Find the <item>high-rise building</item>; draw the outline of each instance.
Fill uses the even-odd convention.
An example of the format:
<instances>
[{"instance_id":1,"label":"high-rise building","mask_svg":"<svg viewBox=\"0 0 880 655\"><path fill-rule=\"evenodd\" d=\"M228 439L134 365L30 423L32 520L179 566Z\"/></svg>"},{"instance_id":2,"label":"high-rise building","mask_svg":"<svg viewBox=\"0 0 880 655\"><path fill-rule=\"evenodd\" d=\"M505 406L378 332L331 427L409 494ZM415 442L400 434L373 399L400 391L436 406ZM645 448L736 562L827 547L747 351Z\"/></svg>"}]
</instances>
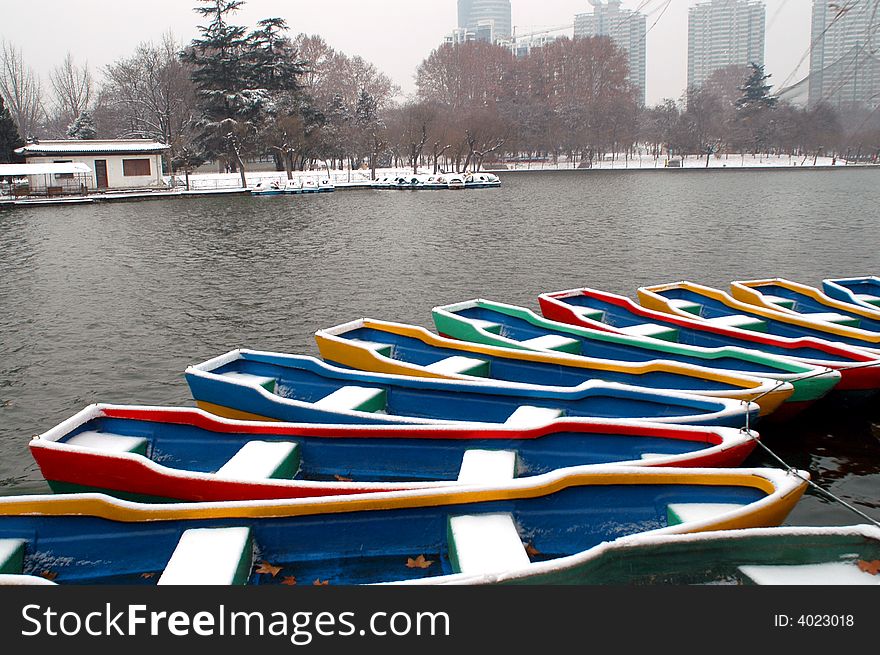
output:
<instances>
[{"instance_id":1,"label":"high-rise building","mask_svg":"<svg viewBox=\"0 0 880 655\"><path fill-rule=\"evenodd\" d=\"M730 65L764 65L766 9L763 2L756 0L712 0L692 6L689 11L688 30L688 87L694 86L699 87L717 70Z\"/></svg>"},{"instance_id":2,"label":"high-rise building","mask_svg":"<svg viewBox=\"0 0 880 655\"><path fill-rule=\"evenodd\" d=\"M877 58L877 49L880 44L878 29L877 3L871 0L851 0L834 4L824 0L814 0L813 5L809 89L809 107L824 102L839 106L858 104L874 107L880 106L880 63Z\"/></svg>"},{"instance_id":3,"label":"high-rise building","mask_svg":"<svg viewBox=\"0 0 880 655\"><path fill-rule=\"evenodd\" d=\"M629 66L629 81L639 89L639 99L642 105L645 101L646 75L646 16L636 11L621 9L621 0L589 0L593 7L593 13L579 14L575 16L574 29L574 37L608 36L616 45L627 53Z\"/></svg>"},{"instance_id":4,"label":"high-rise building","mask_svg":"<svg viewBox=\"0 0 880 655\"><path fill-rule=\"evenodd\" d=\"M512 35L512 17L510 0L458 0L458 28L466 30L481 30L485 32L488 28L488 21L491 21L492 41L509 40Z\"/></svg>"}]
</instances>

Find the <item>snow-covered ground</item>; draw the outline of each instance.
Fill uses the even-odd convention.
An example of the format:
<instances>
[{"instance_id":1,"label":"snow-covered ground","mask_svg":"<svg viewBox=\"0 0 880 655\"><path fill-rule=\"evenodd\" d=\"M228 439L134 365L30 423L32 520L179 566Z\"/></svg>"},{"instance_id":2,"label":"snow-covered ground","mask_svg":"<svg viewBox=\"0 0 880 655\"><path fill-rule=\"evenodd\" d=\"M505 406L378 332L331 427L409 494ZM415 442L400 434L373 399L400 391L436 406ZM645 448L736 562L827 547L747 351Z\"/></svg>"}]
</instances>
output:
<instances>
[{"instance_id":1,"label":"snow-covered ground","mask_svg":"<svg viewBox=\"0 0 880 655\"><path fill-rule=\"evenodd\" d=\"M525 162L507 163L502 166L485 165L484 170L495 172L509 170L523 171L530 170L637 170L666 168L666 158L656 158L646 155L628 159L619 154L613 161L609 155L604 161L594 161L591 169L579 168L579 164L562 161L556 164L549 162ZM709 168L770 168L847 166L847 161L827 157L809 158L782 156L723 155L710 157ZM294 171L294 178L318 180L330 178L336 186L369 186L371 171L363 169L350 171L349 170ZM240 175L236 173L199 173L190 175L190 186L191 190L228 189L240 187ZM249 187L253 188L262 181L268 183L275 180L285 184L287 175L282 171L248 171L246 175ZM706 168L706 157L690 156L679 160L682 168ZM383 168L377 170L377 177L406 175L412 172L409 168ZM185 185L184 175L177 175L177 186ZM419 173L430 174L432 169L422 168Z\"/></svg>"}]
</instances>

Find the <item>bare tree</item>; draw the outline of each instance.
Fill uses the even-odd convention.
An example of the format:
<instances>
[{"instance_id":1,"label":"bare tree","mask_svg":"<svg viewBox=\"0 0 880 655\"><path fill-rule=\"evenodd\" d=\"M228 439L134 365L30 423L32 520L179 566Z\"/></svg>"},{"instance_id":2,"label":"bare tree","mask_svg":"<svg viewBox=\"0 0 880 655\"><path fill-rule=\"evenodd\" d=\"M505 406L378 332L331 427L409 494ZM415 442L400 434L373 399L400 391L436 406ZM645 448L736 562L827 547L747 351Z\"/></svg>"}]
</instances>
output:
<instances>
[{"instance_id":1,"label":"bare tree","mask_svg":"<svg viewBox=\"0 0 880 655\"><path fill-rule=\"evenodd\" d=\"M40 80L29 67L25 65L21 50L4 41L0 41L0 91L11 114L16 122L20 135L25 139L35 137L45 114L41 99L42 93Z\"/></svg>"},{"instance_id":2,"label":"bare tree","mask_svg":"<svg viewBox=\"0 0 880 655\"><path fill-rule=\"evenodd\" d=\"M74 60L72 55L69 51L63 62L50 73L50 82L55 95L56 109L56 119L66 126L71 123L84 111L91 107L95 87L92 74L87 63L80 67Z\"/></svg>"}]
</instances>

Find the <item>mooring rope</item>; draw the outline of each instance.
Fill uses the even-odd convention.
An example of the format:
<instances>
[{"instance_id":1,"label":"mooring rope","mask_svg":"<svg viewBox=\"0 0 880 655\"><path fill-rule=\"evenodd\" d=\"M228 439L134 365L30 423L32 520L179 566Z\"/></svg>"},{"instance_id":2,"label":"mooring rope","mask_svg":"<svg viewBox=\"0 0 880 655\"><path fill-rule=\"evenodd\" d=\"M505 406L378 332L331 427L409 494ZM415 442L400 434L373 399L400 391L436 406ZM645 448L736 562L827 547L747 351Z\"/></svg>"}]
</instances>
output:
<instances>
[{"instance_id":1,"label":"mooring rope","mask_svg":"<svg viewBox=\"0 0 880 655\"><path fill-rule=\"evenodd\" d=\"M842 366L836 369L825 369L786 380L779 380L775 386L747 401L743 401L747 408L743 431L759 446L778 462L788 473L804 481L807 485L861 517L875 526L880 527L880 520L875 519L829 491L821 487L811 480L802 476L799 471L786 462L750 430L750 413L748 409L748 404L756 401L777 390L787 382L795 382L827 374L828 370L849 370L878 365L878 360L856 364Z\"/></svg>"}]
</instances>

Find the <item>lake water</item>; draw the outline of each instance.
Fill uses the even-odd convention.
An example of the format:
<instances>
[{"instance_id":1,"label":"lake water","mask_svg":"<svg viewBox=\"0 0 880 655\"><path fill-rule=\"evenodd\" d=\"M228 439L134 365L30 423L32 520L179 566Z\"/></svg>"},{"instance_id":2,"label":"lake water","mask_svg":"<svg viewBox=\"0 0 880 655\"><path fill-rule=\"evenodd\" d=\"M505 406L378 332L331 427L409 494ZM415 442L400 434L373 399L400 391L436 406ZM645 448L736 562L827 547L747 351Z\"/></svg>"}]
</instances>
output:
<instances>
[{"instance_id":1,"label":"lake water","mask_svg":"<svg viewBox=\"0 0 880 655\"><path fill-rule=\"evenodd\" d=\"M312 333L362 316L431 326L431 307L479 297L537 308L538 293L587 286L633 296L638 286L686 279L722 288L732 280L779 276L814 285L823 278L880 273L880 232L877 225L879 170L850 169L831 171L782 171L540 172L502 174L503 188L460 192L350 191L310 196L183 199L100 205L0 210L0 495L49 491L27 449L28 440L93 402L192 406L182 373L186 366L239 347L317 355ZM810 471L816 482L880 520L880 432L871 429L880 419L880 407L854 414L841 411L808 414L803 420L761 430L766 442L790 464ZM811 490L788 519L788 524L853 524L864 520ZM748 464L772 464L770 457L758 453Z\"/></svg>"}]
</instances>

